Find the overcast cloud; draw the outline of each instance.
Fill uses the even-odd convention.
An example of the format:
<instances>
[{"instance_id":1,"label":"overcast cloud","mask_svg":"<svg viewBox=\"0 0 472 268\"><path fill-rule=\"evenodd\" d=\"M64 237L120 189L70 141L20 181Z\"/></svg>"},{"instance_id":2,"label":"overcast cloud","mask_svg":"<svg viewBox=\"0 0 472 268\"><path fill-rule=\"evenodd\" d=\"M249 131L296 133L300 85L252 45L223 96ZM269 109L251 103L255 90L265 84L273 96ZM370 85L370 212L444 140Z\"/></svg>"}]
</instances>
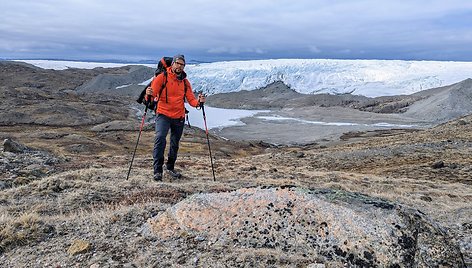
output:
<instances>
[{"instance_id":1,"label":"overcast cloud","mask_svg":"<svg viewBox=\"0 0 472 268\"><path fill-rule=\"evenodd\" d=\"M430 60L449 60L472 61L472 1L464 0L388 0L256 0L220 1L212 0L181 1L69 0L0 0L0 58L51 58L104 60L111 59L135 61L140 60L154 60L164 55L183 53L190 59L204 61L246 59L295 58L380 59Z\"/></svg>"}]
</instances>

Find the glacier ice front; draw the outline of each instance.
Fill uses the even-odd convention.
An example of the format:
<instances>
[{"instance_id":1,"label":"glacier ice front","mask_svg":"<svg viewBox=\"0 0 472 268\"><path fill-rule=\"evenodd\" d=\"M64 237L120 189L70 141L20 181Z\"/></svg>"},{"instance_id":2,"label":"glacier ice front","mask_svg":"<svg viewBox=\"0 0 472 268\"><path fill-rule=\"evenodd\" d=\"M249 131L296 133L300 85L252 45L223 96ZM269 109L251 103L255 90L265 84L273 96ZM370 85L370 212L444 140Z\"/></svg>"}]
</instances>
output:
<instances>
[{"instance_id":1,"label":"glacier ice front","mask_svg":"<svg viewBox=\"0 0 472 268\"><path fill-rule=\"evenodd\" d=\"M302 93L319 93L342 94L349 93L371 97L410 94L423 90L452 84L472 77L472 62L413 61L389 60L341 60L319 59L277 59L275 60L231 61L189 65L186 70L192 82L193 88L198 91L202 90L210 94L248 90L252 90L263 87L275 81L281 81L296 91Z\"/></svg>"}]
</instances>

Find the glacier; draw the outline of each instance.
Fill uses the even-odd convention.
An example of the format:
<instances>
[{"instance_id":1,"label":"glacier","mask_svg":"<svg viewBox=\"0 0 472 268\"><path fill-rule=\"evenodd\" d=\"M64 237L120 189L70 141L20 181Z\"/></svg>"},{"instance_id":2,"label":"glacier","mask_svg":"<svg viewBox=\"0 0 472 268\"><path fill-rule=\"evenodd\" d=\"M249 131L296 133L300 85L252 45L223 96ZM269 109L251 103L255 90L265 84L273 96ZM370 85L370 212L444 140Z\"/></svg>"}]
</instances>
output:
<instances>
[{"instance_id":1,"label":"glacier","mask_svg":"<svg viewBox=\"0 0 472 268\"><path fill-rule=\"evenodd\" d=\"M411 94L422 90L449 85L472 77L472 62L418 61L386 60L341 60L319 59L277 59L269 60L233 61L200 64L187 67L186 71L191 80L194 90L206 92L210 94L230 92L245 90L252 90L263 87L275 81L281 81L294 90L300 93L311 94L325 93L332 94L344 94L348 93L370 97Z\"/></svg>"},{"instance_id":2,"label":"glacier","mask_svg":"<svg viewBox=\"0 0 472 268\"><path fill-rule=\"evenodd\" d=\"M188 64L185 70L194 90L212 94L258 89L276 81L281 81L297 92L307 94L317 94L321 93L336 94L353 94L371 97L412 94L422 90L449 85L472 77L472 62L442 61L371 60L306 59L273 59L267 60L232 61L193 64ZM42 68L63 69L70 67L80 68L113 67L123 66L128 64L92 63L61 61L29 60L21 60ZM144 64L138 64L154 68L156 65ZM146 84L146 80L141 84Z\"/></svg>"}]
</instances>

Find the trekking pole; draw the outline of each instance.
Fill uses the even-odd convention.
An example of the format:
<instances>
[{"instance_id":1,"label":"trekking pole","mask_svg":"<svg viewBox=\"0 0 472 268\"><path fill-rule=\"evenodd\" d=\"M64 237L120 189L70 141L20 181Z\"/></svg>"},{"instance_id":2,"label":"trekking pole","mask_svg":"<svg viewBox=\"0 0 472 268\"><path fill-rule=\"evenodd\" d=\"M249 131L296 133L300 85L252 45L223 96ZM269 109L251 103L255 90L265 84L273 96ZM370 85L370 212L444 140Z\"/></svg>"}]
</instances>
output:
<instances>
[{"instance_id":1,"label":"trekking pole","mask_svg":"<svg viewBox=\"0 0 472 268\"><path fill-rule=\"evenodd\" d=\"M144 125L145 119L150 101L151 96L148 96L149 101L146 104L146 106L142 119L138 136L136 144L134 150L132 158L127 175L126 180L128 180L132 166L135 156L136 151L138 146L139 141L142 131Z\"/></svg>"},{"instance_id":2,"label":"trekking pole","mask_svg":"<svg viewBox=\"0 0 472 268\"><path fill-rule=\"evenodd\" d=\"M213 164L213 162L211 150L209 138L209 134L206 121L205 109L204 108L204 103L200 103L200 108L202 109L204 122L206 134L209 151L210 157L211 165L213 176L213 180L216 181L215 172Z\"/></svg>"}]
</instances>

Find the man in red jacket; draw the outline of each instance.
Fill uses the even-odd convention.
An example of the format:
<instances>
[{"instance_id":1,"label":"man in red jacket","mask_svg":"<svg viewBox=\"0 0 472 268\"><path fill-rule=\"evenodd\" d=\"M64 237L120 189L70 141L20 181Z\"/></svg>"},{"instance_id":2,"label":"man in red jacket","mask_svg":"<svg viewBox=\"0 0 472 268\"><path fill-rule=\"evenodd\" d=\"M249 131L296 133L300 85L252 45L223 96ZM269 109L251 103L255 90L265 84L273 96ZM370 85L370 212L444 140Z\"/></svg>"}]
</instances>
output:
<instances>
[{"instance_id":1,"label":"man in red jacket","mask_svg":"<svg viewBox=\"0 0 472 268\"><path fill-rule=\"evenodd\" d=\"M201 103L205 102L205 96L200 93L197 100L194 95L190 83L186 77L187 75L183 70L185 66L185 59L184 55L175 55L173 59L171 66L166 69L167 70L154 78L150 87L146 89L146 94L152 96L157 102L155 126L156 133L153 153L154 181L162 181L164 158L164 152L166 145L166 137L170 128L170 147L166 164L166 171L174 178L178 178L182 175L174 169L175 164L179 147L179 142L183 132L185 120L185 111L184 100L186 99L189 104L194 107L199 107Z\"/></svg>"}]
</instances>

